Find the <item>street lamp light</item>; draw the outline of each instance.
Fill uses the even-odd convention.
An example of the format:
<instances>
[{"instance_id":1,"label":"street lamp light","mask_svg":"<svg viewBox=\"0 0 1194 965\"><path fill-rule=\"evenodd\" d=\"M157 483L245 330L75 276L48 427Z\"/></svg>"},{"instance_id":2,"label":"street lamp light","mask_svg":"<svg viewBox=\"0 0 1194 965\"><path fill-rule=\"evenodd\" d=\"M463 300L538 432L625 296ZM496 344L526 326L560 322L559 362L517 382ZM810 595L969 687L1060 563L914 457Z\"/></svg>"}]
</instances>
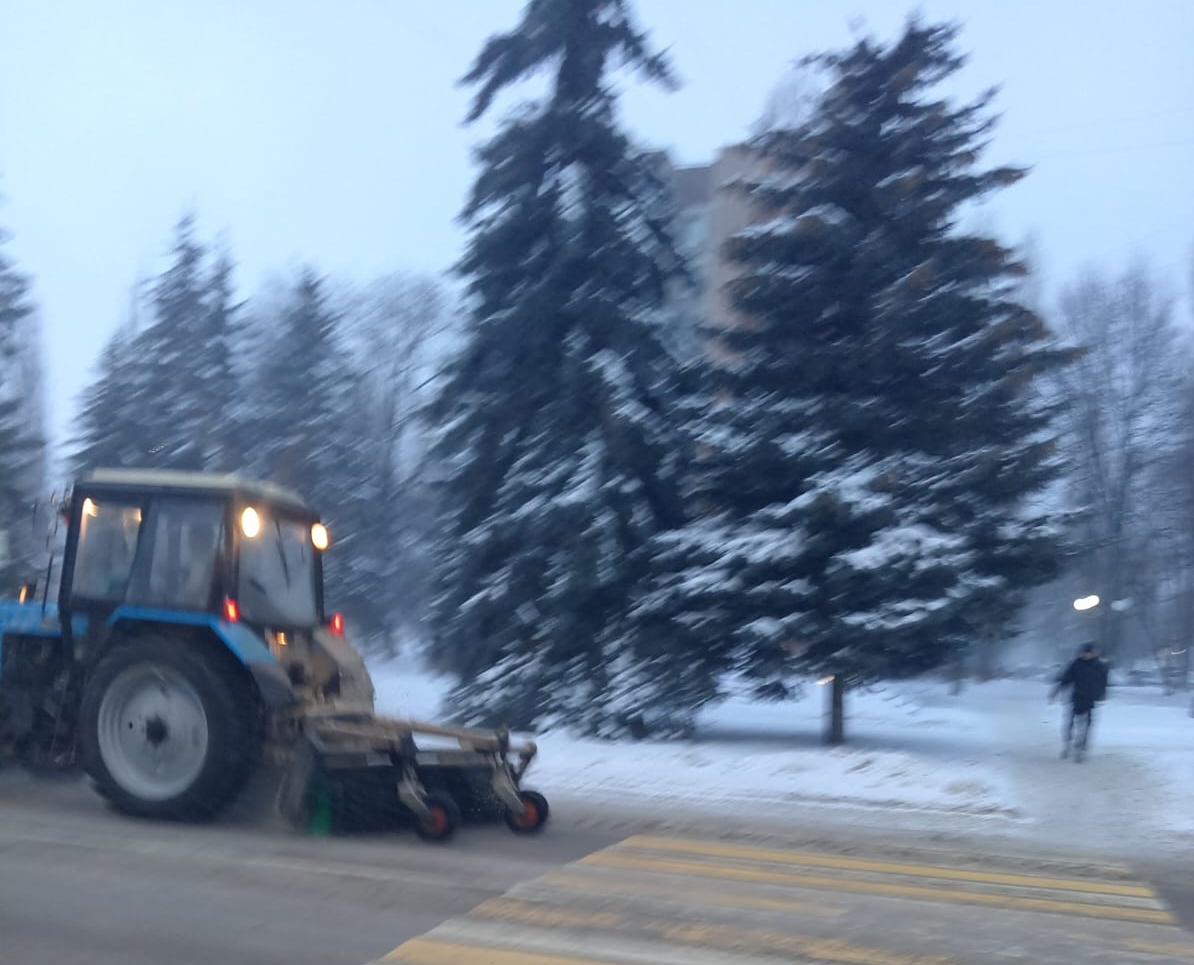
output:
<instances>
[{"instance_id":1,"label":"street lamp light","mask_svg":"<svg viewBox=\"0 0 1194 965\"><path fill-rule=\"evenodd\" d=\"M1072 604L1074 609L1081 612L1093 609L1099 605L1100 599L1098 595L1093 594L1075 599Z\"/></svg>"}]
</instances>

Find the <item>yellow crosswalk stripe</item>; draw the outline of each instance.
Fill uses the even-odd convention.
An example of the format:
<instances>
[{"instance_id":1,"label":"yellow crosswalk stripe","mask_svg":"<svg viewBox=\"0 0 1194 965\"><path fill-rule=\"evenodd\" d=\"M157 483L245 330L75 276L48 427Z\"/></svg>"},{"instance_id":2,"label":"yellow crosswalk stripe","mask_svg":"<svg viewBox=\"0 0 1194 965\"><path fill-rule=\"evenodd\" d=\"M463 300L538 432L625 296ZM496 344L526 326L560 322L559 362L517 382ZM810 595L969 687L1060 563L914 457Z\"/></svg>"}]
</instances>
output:
<instances>
[{"instance_id":1,"label":"yellow crosswalk stripe","mask_svg":"<svg viewBox=\"0 0 1194 965\"><path fill-rule=\"evenodd\" d=\"M914 955L861 945L838 939L698 922L665 920L604 912L581 913L516 899L493 899L483 903L470 914L474 917L546 928L590 928L643 934L677 944L721 948L742 952L769 955L779 953L804 956L824 962L846 965L952 965L953 960L945 957Z\"/></svg>"},{"instance_id":2,"label":"yellow crosswalk stripe","mask_svg":"<svg viewBox=\"0 0 1194 965\"><path fill-rule=\"evenodd\" d=\"M967 869L887 861L873 861L863 859L706 842L642 836L635 836L625 840L610 850L668 852L687 855L732 858L783 865L850 870L924 878L1128 897L1156 898L1153 888L1142 885L1045 876L978 871Z\"/></svg>"},{"instance_id":3,"label":"yellow crosswalk stripe","mask_svg":"<svg viewBox=\"0 0 1194 965\"><path fill-rule=\"evenodd\" d=\"M1171 961L1194 962L1194 944L1187 942L1156 942L1140 940L1132 940L1123 944L1127 949L1155 955Z\"/></svg>"},{"instance_id":4,"label":"yellow crosswalk stripe","mask_svg":"<svg viewBox=\"0 0 1194 965\"><path fill-rule=\"evenodd\" d=\"M889 858L789 850L733 842L637 835L514 887L394 950L383 961L392 965L758 965L815 962L824 965L965 965L998 960L1007 953L1009 940L1033 962L1058 963L1086 956L1123 965L1194 964L1194 946L1176 926L1175 917L1153 888L1133 878L1127 869L1037 861L1028 869L993 854L985 865L979 857L907 852Z\"/></svg>"},{"instance_id":5,"label":"yellow crosswalk stripe","mask_svg":"<svg viewBox=\"0 0 1194 965\"><path fill-rule=\"evenodd\" d=\"M848 914L844 906L793 898L781 898L737 894L724 890L708 889L677 884L662 891L657 884L644 883L622 876L608 883L589 874L565 870L548 874L536 880L541 884L592 894L670 899L745 910L772 911L793 915L822 918L837 918Z\"/></svg>"},{"instance_id":6,"label":"yellow crosswalk stripe","mask_svg":"<svg viewBox=\"0 0 1194 965\"><path fill-rule=\"evenodd\" d=\"M627 920L624 915L611 912L591 912L557 907L511 898L494 898L481 903L469 914L476 917L510 921L518 921L548 927L573 928L616 929L624 926Z\"/></svg>"},{"instance_id":7,"label":"yellow crosswalk stripe","mask_svg":"<svg viewBox=\"0 0 1194 965\"><path fill-rule=\"evenodd\" d=\"M763 868L751 868L711 864L707 862L664 859L607 851L594 854L580 860L582 865L750 882L792 886L959 903L981 904L998 908L1039 911L1143 922L1174 923L1172 915L1164 909L1099 904L1005 894L977 892L935 886L904 884L820 875L809 875Z\"/></svg>"},{"instance_id":8,"label":"yellow crosswalk stripe","mask_svg":"<svg viewBox=\"0 0 1194 965\"><path fill-rule=\"evenodd\" d=\"M483 946L444 941L425 937L410 940L386 956L382 961L418 965L619 965L611 959L580 958L573 956L536 953L518 950L514 951Z\"/></svg>"}]
</instances>

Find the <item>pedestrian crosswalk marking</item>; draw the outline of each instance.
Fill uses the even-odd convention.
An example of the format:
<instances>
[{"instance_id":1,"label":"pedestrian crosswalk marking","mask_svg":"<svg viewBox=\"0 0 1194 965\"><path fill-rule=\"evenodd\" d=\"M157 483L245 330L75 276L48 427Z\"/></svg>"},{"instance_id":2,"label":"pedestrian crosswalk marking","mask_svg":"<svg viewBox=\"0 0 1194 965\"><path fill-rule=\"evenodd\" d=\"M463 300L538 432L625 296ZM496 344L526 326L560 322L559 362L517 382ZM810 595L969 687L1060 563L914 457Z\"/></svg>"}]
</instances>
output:
<instances>
[{"instance_id":1,"label":"pedestrian crosswalk marking","mask_svg":"<svg viewBox=\"0 0 1194 965\"><path fill-rule=\"evenodd\" d=\"M382 961L396 965L753 965L814 962L841 965L963 965L955 959L938 956L901 955L881 949L850 945L826 938L818 950L832 957L809 954L818 945L800 943L799 936L758 934L752 942L743 941L742 930L694 924L658 936L549 932L518 924L468 920L467 932L461 924L449 923L429 935L406 942ZM758 937L773 939L770 944L759 945Z\"/></svg>"},{"instance_id":2,"label":"pedestrian crosswalk marking","mask_svg":"<svg viewBox=\"0 0 1194 965\"><path fill-rule=\"evenodd\" d=\"M643 851L676 853L686 855L741 859L774 864L862 871L923 878L994 884L1128 897L1156 898L1154 890L1147 886L1104 881L979 871L970 869L887 861L875 861L856 858L724 844L716 842L696 842L665 838L634 836L613 847L612 851Z\"/></svg>"},{"instance_id":3,"label":"pedestrian crosswalk marking","mask_svg":"<svg viewBox=\"0 0 1194 965\"><path fill-rule=\"evenodd\" d=\"M396 949L382 961L405 963L409 965L620 965L615 961L549 954L542 954L517 950L503 950L492 947L442 941L431 938L415 938Z\"/></svg>"},{"instance_id":4,"label":"pedestrian crosswalk marking","mask_svg":"<svg viewBox=\"0 0 1194 965\"><path fill-rule=\"evenodd\" d=\"M608 882L591 874L562 871L547 874L536 881L546 885L593 894L655 898L666 897L678 901L686 901L746 910L773 911L794 915L823 918L840 917L848 913L843 906L792 898L775 898L756 895L740 895L724 889L716 890L677 884L663 892L657 884L647 884L620 876Z\"/></svg>"},{"instance_id":5,"label":"pedestrian crosswalk marking","mask_svg":"<svg viewBox=\"0 0 1194 965\"><path fill-rule=\"evenodd\" d=\"M917 861L908 850L895 859L769 848L737 843L637 835L511 889L395 949L385 960L390 965L778 965L977 965L1015 958L1043 965L1072 962L1075 957L1121 965L1194 964L1194 951L1156 891L1124 869L1033 859L1031 874L1002 856L927 855Z\"/></svg>"},{"instance_id":6,"label":"pedestrian crosswalk marking","mask_svg":"<svg viewBox=\"0 0 1194 965\"><path fill-rule=\"evenodd\" d=\"M937 886L904 884L824 875L810 875L764 868L740 867L703 862L655 858L606 850L580 860L583 865L688 876L694 875L738 881L870 894L900 898L910 898L959 903L981 904L1005 909L1039 911L1141 922L1173 923L1173 916L1165 909L1101 904L1006 894L968 891Z\"/></svg>"},{"instance_id":7,"label":"pedestrian crosswalk marking","mask_svg":"<svg viewBox=\"0 0 1194 965\"><path fill-rule=\"evenodd\" d=\"M1194 946L1188 943L1166 942L1156 942L1140 940L1134 940L1124 943L1125 947L1131 950L1143 952L1173 960L1184 962L1194 962Z\"/></svg>"},{"instance_id":8,"label":"pedestrian crosswalk marking","mask_svg":"<svg viewBox=\"0 0 1194 965\"><path fill-rule=\"evenodd\" d=\"M552 927L615 929L627 923L624 915L608 912L587 912L551 906L508 898L489 899L472 910L471 915L482 918L491 918L497 920L520 921L530 924Z\"/></svg>"},{"instance_id":9,"label":"pedestrian crosswalk marking","mask_svg":"<svg viewBox=\"0 0 1194 965\"><path fill-rule=\"evenodd\" d=\"M864 946L838 939L698 922L680 921L603 912L584 914L517 899L495 899L484 902L471 913L472 917L544 927L601 928L641 934L679 944L769 954L802 955L822 962L846 965L952 965L952 960L944 957L915 955Z\"/></svg>"}]
</instances>

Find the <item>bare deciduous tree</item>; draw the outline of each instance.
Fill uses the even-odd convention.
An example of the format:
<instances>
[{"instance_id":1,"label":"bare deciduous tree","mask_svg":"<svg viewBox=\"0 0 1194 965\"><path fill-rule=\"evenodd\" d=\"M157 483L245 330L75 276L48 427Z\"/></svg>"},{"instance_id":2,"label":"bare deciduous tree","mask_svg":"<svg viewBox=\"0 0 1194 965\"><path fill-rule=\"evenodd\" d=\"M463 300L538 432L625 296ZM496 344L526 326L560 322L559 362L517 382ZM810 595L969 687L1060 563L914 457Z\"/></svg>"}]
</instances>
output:
<instances>
[{"instance_id":1,"label":"bare deciduous tree","mask_svg":"<svg viewBox=\"0 0 1194 965\"><path fill-rule=\"evenodd\" d=\"M1188 352L1177 404L1178 424L1157 475L1158 494L1163 496L1155 514L1149 563L1158 603L1157 630L1161 666L1167 683L1188 686L1190 666L1190 645L1194 638L1194 528L1190 525L1194 517L1194 365L1190 365Z\"/></svg>"},{"instance_id":2,"label":"bare deciduous tree","mask_svg":"<svg viewBox=\"0 0 1194 965\"><path fill-rule=\"evenodd\" d=\"M350 320L349 335L357 360L359 410L357 428L368 451L361 468L367 490L371 522L366 530L368 546L359 547L358 554L371 570L359 584L369 589L373 621L384 630L382 646L389 656L397 653L401 638L419 630L427 590L425 549L429 535L425 530L431 517L427 457L418 412L429 391L435 368L453 334L453 311L445 288L435 277L409 273L397 273L378 279L347 298L344 312Z\"/></svg>"},{"instance_id":3,"label":"bare deciduous tree","mask_svg":"<svg viewBox=\"0 0 1194 965\"><path fill-rule=\"evenodd\" d=\"M1171 495L1157 485L1167 454L1174 449L1179 397L1178 333L1172 322L1172 303L1145 267L1137 264L1115 279L1091 271L1063 292L1058 315L1059 333L1085 350L1081 357L1059 377L1059 387L1070 403L1065 419L1073 467L1072 491L1084 513L1085 554L1078 568L1085 583L1104 601L1095 614L1098 641L1106 653L1119 659L1156 651L1157 576L1153 552ZM1136 648L1126 646L1129 613L1138 632Z\"/></svg>"}]
</instances>

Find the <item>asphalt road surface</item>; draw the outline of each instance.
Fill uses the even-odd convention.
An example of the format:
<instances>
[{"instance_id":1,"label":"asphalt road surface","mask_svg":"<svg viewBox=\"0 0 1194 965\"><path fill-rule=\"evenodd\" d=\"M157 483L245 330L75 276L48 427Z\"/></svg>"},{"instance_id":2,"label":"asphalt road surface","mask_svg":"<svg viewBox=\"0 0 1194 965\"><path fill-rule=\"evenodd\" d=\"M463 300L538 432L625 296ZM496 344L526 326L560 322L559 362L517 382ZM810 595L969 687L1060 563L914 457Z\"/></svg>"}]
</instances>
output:
<instances>
[{"instance_id":1,"label":"asphalt road surface","mask_svg":"<svg viewBox=\"0 0 1194 965\"><path fill-rule=\"evenodd\" d=\"M112 813L83 784L33 782L16 773L0 774L0 964L7 965L360 965L385 954L396 945L514 886L610 843L611 835L547 830L537 837L516 837L503 826L463 829L450 844L428 844L409 834L331 839L299 836L279 827L226 824L198 827L129 820Z\"/></svg>"},{"instance_id":2,"label":"asphalt road surface","mask_svg":"<svg viewBox=\"0 0 1194 965\"><path fill-rule=\"evenodd\" d=\"M465 829L449 845L428 845L409 835L315 838L237 818L206 828L126 820L109 812L83 784L37 783L11 772L0 776L0 964L5 965L360 965L380 960L405 965L751 965L813 962L846 965L979 965L983 963L1194 963L1194 939L1181 925L1191 908L1184 854L1170 866L1150 868L1064 856L986 850L907 836L861 835L843 827L802 840L747 840L714 828L666 834L632 822L594 821L579 808L559 808L543 835L520 839L502 827Z\"/></svg>"}]
</instances>

